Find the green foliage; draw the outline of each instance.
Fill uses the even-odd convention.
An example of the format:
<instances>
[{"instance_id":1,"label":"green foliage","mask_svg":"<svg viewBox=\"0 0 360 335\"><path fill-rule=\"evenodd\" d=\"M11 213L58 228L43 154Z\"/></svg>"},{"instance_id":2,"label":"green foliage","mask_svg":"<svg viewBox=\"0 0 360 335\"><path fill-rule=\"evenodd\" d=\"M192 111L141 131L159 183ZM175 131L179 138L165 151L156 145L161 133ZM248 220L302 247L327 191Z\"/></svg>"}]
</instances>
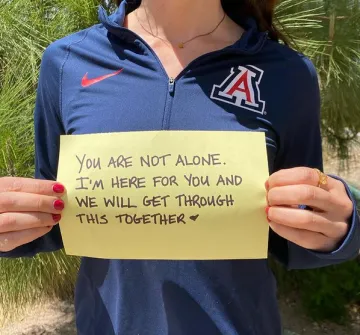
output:
<instances>
[{"instance_id":1,"label":"green foliage","mask_svg":"<svg viewBox=\"0 0 360 335\"><path fill-rule=\"evenodd\" d=\"M29 176L33 174L33 140L32 117L32 111L35 101L34 91L35 83L31 78L27 78L25 73L30 73L29 66L16 66L16 72L9 66L5 66L2 78L0 94L0 175L14 176L17 175Z\"/></svg>"},{"instance_id":2,"label":"green foliage","mask_svg":"<svg viewBox=\"0 0 360 335\"><path fill-rule=\"evenodd\" d=\"M300 296L302 304L309 316L316 320L328 319L340 323L346 322L348 318L347 307L350 304L360 304L360 265L359 260L354 260L337 266L333 266L319 269L309 270L286 271L282 266L272 261L272 267L277 278L279 287L280 295L286 295L295 292Z\"/></svg>"},{"instance_id":3,"label":"green foliage","mask_svg":"<svg viewBox=\"0 0 360 335\"><path fill-rule=\"evenodd\" d=\"M0 303L0 308L3 320L0 319L0 325L6 319L10 319L22 309L33 302L45 298L73 299L74 285L76 278L80 261L79 258L66 256L62 250L58 252L42 254L33 258L11 259L1 259L0 262Z\"/></svg>"},{"instance_id":4,"label":"green foliage","mask_svg":"<svg viewBox=\"0 0 360 335\"><path fill-rule=\"evenodd\" d=\"M8 1L0 0L0 176L22 176L29 177L33 176L34 166L33 112L35 101L36 88L41 57L44 50L51 42L68 34L96 23L97 19L96 6L98 1L80 0L47 0L14 0ZM0 302L2 318L10 317L20 311L23 306L43 297L58 297L63 299L72 298L74 285L79 264L79 258L69 257L62 252L42 254L33 258L13 259L0 259Z\"/></svg>"},{"instance_id":5,"label":"green foliage","mask_svg":"<svg viewBox=\"0 0 360 335\"><path fill-rule=\"evenodd\" d=\"M360 87L360 2L352 0L282 0L278 6L277 15L283 29L291 35L299 49L313 60L317 68L322 94L322 130L327 142L338 154L341 159L348 159L350 143L358 143L357 136L360 131L360 105L358 101L358 94Z\"/></svg>"}]
</instances>

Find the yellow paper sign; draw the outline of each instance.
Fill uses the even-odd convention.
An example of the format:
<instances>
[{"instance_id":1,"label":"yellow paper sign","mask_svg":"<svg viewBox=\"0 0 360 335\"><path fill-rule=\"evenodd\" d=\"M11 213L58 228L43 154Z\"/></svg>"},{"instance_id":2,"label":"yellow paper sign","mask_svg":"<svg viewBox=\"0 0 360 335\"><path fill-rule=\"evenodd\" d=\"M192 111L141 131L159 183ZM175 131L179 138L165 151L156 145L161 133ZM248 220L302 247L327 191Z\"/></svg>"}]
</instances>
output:
<instances>
[{"instance_id":1,"label":"yellow paper sign","mask_svg":"<svg viewBox=\"0 0 360 335\"><path fill-rule=\"evenodd\" d=\"M264 183L268 176L268 168L264 133L254 132L164 131L100 134L62 136L58 176L58 180L66 186L65 207L60 226L66 253L73 255L114 259L166 259L175 260L246 259L266 258L268 245L268 225L265 214L266 198Z\"/></svg>"}]
</instances>

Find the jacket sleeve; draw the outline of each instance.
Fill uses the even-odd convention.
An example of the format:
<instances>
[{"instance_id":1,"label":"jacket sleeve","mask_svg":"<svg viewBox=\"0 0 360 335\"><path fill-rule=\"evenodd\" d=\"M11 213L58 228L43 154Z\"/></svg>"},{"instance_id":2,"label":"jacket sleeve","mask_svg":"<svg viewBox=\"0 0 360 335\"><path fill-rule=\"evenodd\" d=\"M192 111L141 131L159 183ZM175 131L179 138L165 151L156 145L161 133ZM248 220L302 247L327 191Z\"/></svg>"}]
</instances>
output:
<instances>
[{"instance_id":1,"label":"jacket sleeve","mask_svg":"<svg viewBox=\"0 0 360 335\"><path fill-rule=\"evenodd\" d=\"M56 180L60 136L63 132L63 128L60 115L60 75L62 59L61 54L54 44L48 47L43 56L41 64L37 95L34 118L35 132L35 178L41 179ZM40 252L54 251L63 247L59 227L57 224L48 234L34 241L19 247L9 252L4 253L0 253L0 257L30 257Z\"/></svg>"},{"instance_id":2,"label":"jacket sleeve","mask_svg":"<svg viewBox=\"0 0 360 335\"><path fill-rule=\"evenodd\" d=\"M276 159L274 170L303 166L323 170L322 157L322 147L320 129L320 93L317 74L313 65L308 59L304 58L303 59L308 74L306 82L301 82L301 89L297 90L294 97L294 104L290 120L287 125L287 129L280 141L280 150ZM352 201L354 205L353 213L349 221L349 231L346 237L338 248L334 251L330 253L322 253L309 250L304 248L284 239L272 231L270 233L269 252L289 269L301 269L322 267L337 264L353 258L358 254L360 246L360 225L359 216L356 209L356 202L345 182L338 177L332 176L344 183L349 197Z\"/></svg>"}]
</instances>

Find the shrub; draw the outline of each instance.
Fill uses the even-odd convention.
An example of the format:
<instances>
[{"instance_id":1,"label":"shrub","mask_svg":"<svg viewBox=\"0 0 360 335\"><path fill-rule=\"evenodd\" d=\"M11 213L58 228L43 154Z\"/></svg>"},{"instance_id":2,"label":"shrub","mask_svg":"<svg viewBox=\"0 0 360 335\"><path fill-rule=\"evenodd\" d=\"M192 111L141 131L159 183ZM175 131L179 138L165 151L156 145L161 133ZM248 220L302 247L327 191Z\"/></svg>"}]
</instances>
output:
<instances>
[{"instance_id":1,"label":"shrub","mask_svg":"<svg viewBox=\"0 0 360 335\"><path fill-rule=\"evenodd\" d=\"M278 281L279 294L285 296L294 294L300 298L300 301L308 316L316 320L322 320L326 319L341 323L347 322L348 316L348 305L353 304L360 304L360 267L359 258L340 265L317 269L309 270L299 270L287 271L280 265L273 261L271 262L273 270Z\"/></svg>"}]
</instances>

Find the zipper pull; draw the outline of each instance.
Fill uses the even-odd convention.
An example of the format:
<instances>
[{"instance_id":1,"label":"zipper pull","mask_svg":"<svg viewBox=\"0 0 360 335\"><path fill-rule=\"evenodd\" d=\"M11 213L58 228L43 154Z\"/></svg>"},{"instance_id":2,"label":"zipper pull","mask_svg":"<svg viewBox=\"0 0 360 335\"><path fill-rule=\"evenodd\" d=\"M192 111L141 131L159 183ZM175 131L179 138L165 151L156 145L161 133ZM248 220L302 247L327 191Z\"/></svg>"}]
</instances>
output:
<instances>
[{"instance_id":1,"label":"zipper pull","mask_svg":"<svg viewBox=\"0 0 360 335\"><path fill-rule=\"evenodd\" d=\"M173 78L169 78L169 93L172 94L174 93L175 87L175 79Z\"/></svg>"}]
</instances>

